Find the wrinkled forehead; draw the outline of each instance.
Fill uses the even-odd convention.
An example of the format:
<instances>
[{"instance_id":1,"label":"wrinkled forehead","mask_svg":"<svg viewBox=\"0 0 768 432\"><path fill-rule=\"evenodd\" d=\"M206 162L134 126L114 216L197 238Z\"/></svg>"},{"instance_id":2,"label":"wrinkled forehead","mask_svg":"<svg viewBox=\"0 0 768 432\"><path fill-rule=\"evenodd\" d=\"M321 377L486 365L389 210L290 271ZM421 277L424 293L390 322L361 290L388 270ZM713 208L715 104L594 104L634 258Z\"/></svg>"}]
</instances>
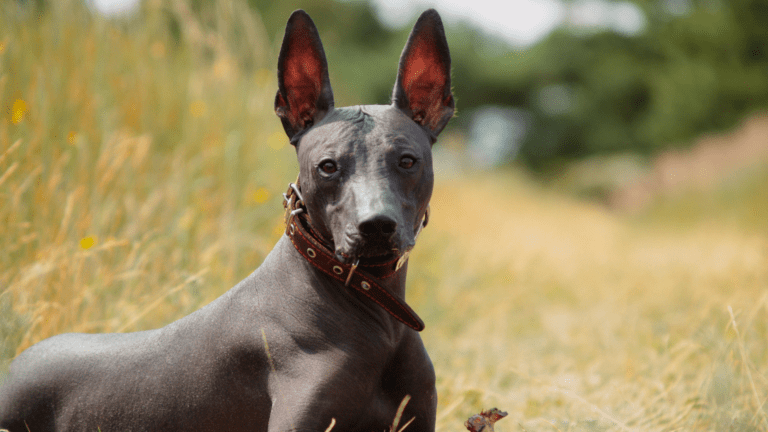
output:
<instances>
[{"instance_id":1,"label":"wrinkled forehead","mask_svg":"<svg viewBox=\"0 0 768 432\"><path fill-rule=\"evenodd\" d=\"M414 146L424 146L425 150L431 148L429 138L426 132L401 111L395 107L383 105L367 105L339 108L335 109L301 138L297 150L300 153L334 147L334 151L355 151L358 146L366 146L373 149L377 144L401 142Z\"/></svg>"}]
</instances>

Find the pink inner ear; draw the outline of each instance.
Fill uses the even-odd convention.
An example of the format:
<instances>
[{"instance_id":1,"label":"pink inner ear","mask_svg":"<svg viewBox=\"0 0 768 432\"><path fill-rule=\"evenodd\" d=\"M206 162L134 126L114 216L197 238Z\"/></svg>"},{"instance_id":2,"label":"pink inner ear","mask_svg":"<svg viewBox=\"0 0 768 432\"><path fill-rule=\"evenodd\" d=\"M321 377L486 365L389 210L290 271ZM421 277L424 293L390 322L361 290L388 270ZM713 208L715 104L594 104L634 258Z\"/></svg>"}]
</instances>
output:
<instances>
[{"instance_id":1,"label":"pink inner ear","mask_svg":"<svg viewBox=\"0 0 768 432\"><path fill-rule=\"evenodd\" d=\"M283 81L290 110L287 114L291 123L304 126L306 122L313 119L316 109L316 102L320 95L322 88L323 73L322 62L318 53L313 47L309 33L306 29L296 30L292 37L290 47L284 64Z\"/></svg>"},{"instance_id":2,"label":"pink inner ear","mask_svg":"<svg viewBox=\"0 0 768 432\"><path fill-rule=\"evenodd\" d=\"M443 105L443 95L447 81L444 65L436 48L432 35L426 34L414 40L404 66L403 75L403 88L406 94L415 120L427 126L435 128L440 118L440 112Z\"/></svg>"}]
</instances>

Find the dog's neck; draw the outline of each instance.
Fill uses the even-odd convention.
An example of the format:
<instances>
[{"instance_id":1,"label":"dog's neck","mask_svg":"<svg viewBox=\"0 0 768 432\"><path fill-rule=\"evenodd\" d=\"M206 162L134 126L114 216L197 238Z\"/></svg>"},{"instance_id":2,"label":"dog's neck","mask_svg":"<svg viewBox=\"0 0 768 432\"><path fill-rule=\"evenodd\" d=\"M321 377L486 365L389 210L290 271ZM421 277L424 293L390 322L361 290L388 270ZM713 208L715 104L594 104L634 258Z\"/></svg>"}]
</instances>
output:
<instances>
[{"instance_id":1,"label":"dog's neck","mask_svg":"<svg viewBox=\"0 0 768 432\"><path fill-rule=\"evenodd\" d=\"M357 291L357 296L362 295L361 299L377 305L396 319L414 330L419 331L424 330L424 324L415 312L402 300L405 292L406 268L397 258L379 261L373 260L361 264L359 260L352 264L346 264L337 259L333 251L311 232L311 227L301 211L295 214L287 213L286 226L286 236L291 243L295 251L311 267L313 272L326 275L319 278L342 290ZM295 201L287 199L287 209L295 208Z\"/></svg>"}]
</instances>

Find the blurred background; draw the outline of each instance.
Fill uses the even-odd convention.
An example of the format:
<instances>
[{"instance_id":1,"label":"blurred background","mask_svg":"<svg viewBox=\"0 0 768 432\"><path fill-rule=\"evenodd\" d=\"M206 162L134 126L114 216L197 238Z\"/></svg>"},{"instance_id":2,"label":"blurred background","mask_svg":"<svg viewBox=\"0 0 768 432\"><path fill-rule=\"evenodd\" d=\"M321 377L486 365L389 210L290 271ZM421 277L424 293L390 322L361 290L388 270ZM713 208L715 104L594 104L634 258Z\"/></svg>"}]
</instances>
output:
<instances>
[{"instance_id":1,"label":"blurred background","mask_svg":"<svg viewBox=\"0 0 768 432\"><path fill-rule=\"evenodd\" d=\"M304 8L315 17L334 64L331 70L339 104L388 103L391 91L392 57L396 59L415 16L429 6L440 9L448 23L448 36L453 59L453 79L460 112L448 130L450 144L438 147L438 157L452 169L471 167L484 169L511 165L522 166L541 179L563 181L559 186L582 196L601 201L617 209L634 211L642 208L660 194L692 186L711 185L758 160L768 160L768 146L749 137L736 142L700 141L701 135L721 133L746 124L745 133L760 136L766 129L763 111L768 105L768 25L768 5L762 0L712 1L679 0L637 1L586 0L446 1L375 0L371 1L260 2L255 0L246 3L260 18L259 32L274 45L283 31L283 17L296 8ZM114 19L135 20L143 11L140 0L85 0L92 12ZM260 66L238 54L232 61L244 72ZM202 2L190 2L191 13L199 14Z\"/></svg>"},{"instance_id":2,"label":"blurred background","mask_svg":"<svg viewBox=\"0 0 768 432\"><path fill-rule=\"evenodd\" d=\"M14 356L40 339L64 332L125 332L160 327L209 303L256 268L282 233L281 193L297 174L294 152L272 110L276 85L276 61L286 20L293 10L303 8L314 18L325 46L337 106L389 102L399 55L417 15L430 6L442 13L451 52L457 113L434 147L436 179L432 218L412 256L408 301L428 323L423 337L438 371L439 430L461 430L465 418L493 405L510 412L498 430L768 430L768 4L768 0L516 0L512 1L402 0L225 1L171 0L5 0L0 7L0 377Z\"/></svg>"}]
</instances>

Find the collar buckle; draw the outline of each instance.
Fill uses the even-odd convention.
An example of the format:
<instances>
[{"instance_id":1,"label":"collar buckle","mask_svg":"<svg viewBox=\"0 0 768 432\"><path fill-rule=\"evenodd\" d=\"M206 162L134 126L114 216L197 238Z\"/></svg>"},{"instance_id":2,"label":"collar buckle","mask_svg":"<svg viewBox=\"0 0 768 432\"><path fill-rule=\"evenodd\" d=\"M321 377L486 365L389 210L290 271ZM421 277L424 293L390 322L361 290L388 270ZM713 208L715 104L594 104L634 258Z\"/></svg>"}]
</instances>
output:
<instances>
[{"instance_id":1,"label":"collar buckle","mask_svg":"<svg viewBox=\"0 0 768 432\"><path fill-rule=\"evenodd\" d=\"M283 205L285 209L284 219L287 226L291 225L293 217L304 212L305 212L304 201L298 185L298 176L296 182L297 183L289 183L289 187L285 193L283 193L284 201Z\"/></svg>"}]
</instances>

